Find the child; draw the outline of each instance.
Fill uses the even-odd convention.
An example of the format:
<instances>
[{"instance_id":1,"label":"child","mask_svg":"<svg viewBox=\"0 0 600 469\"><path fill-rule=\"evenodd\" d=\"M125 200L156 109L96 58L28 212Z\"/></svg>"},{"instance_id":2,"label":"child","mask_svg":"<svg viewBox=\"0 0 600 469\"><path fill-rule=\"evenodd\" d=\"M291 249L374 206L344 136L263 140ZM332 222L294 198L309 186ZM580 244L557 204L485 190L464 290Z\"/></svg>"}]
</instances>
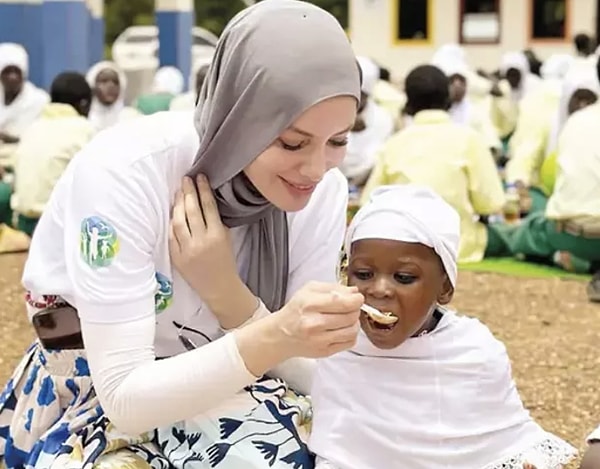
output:
<instances>
[{"instance_id":1,"label":"child","mask_svg":"<svg viewBox=\"0 0 600 469\"><path fill-rule=\"evenodd\" d=\"M445 307L451 300L456 286L460 220L457 213L430 189L416 185L382 186L374 192L370 201L357 213L348 230L345 250L349 253L348 284L357 286L369 305L397 316L397 322L388 326L378 324L364 313L361 318L361 332L353 349L319 362L312 391L314 421L309 446L317 454L317 469L519 469L524 468L559 469L576 455L575 449L534 422L522 403L512 379L510 363L505 348L479 320L460 316Z\"/></svg>"}]
</instances>

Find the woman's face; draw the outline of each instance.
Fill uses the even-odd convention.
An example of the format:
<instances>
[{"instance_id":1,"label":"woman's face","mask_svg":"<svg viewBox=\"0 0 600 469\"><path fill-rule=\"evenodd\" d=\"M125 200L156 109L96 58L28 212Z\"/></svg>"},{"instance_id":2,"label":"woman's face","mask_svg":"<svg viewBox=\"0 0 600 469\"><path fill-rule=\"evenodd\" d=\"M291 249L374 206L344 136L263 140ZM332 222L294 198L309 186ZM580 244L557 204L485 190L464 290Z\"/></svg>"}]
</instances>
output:
<instances>
[{"instance_id":1,"label":"woman's face","mask_svg":"<svg viewBox=\"0 0 600 469\"><path fill-rule=\"evenodd\" d=\"M375 346L382 349L396 348L409 338L416 335L426 327L436 304L444 305L450 302L453 294L453 288L436 253L430 248L421 244L379 239L366 239L353 242L347 271L348 285L357 286L365 298L365 302L383 312L390 312L399 318L397 322L388 326L380 325L363 313L360 319L362 329Z\"/></svg>"},{"instance_id":2,"label":"woman's face","mask_svg":"<svg viewBox=\"0 0 600 469\"><path fill-rule=\"evenodd\" d=\"M104 69L97 74L95 86L95 95L102 105L110 106L115 103L119 97L121 92L119 76L117 72L111 69Z\"/></svg>"},{"instance_id":3,"label":"woman's face","mask_svg":"<svg viewBox=\"0 0 600 469\"><path fill-rule=\"evenodd\" d=\"M512 89L515 90L519 88L522 80L522 76L521 71L515 68L509 68L506 73L506 78Z\"/></svg>"},{"instance_id":4,"label":"woman's face","mask_svg":"<svg viewBox=\"0 0 600 469\"><path fill-rule=\"evenodd\" d=\"M466 79L461 75L456 74L451 76L449 82L449 86L450 98L453 103L460 103L465 97L467 90L467 86Z\"/></svg>"},{"instance_id":5,"label":"woman's face","mask_svg":"<svg viewBox=\"0 0 600 469\"><path fill-rule=\"evenodd\" d=\"M243 171L259 192L274 205L283 211L294 212L303 209L308 203L317 185L328 170L338 166L345 157L348 133L354 124L357 110L356 98L343 96L329 99L319 103L306 110L295 122L282 132L278 138Z\"/></svg>"}]
</instances>

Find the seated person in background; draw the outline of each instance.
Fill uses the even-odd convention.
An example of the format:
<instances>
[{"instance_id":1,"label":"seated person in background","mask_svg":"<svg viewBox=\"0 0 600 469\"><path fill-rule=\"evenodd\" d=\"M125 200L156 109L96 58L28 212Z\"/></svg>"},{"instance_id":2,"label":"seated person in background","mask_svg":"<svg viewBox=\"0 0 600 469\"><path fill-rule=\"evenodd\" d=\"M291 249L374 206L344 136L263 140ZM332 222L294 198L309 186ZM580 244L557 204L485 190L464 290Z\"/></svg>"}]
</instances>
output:
<instances>
[{"instance_id":1,"label":"seated person in background","mask_svg":"<svg viewBox=\"0 0 600 469\"><path fill-rule=\"evenodd\" d=\"M553 192L549 198L545 210L530 213L509 235L512 253L546 259L550 262L560 253L561 259L559 264L568 269L571 263L566 257L585 262L594 276L588 287L588 296L591 301L600 301L600 158L600 136L598 132L598 122L600 122L600 103L596 103L578 111L568 119L559 139L556 161L557 167L557 174Z\"/></svg>"},{"instance_id":2,"label":"seated person in background","mask_svg":"<svg viewBox=\"0 0 600 469\"><path fill-rule=\"evenodd\" d=\"M394 123L390 114L373 100L372 95L374 87L379 79L379 68L369 59L359 56L358 61L362 74L361 100L355 125L349 135L346 155L340 167L341 170L351 184L360 186L365 183L376 161L377 152L380 148L393 133Z\"/></svg>"},{"instance_id":3,"label":"seated person in background","mask_svg":"<svg viewBox=\"0 0 600 469\"><path fill-rule=\"evenodd\" d=\"M487 102L483 99L475 100L469 96L468 68L466 64L453 61L451 62L442 63L439 67L448 77L450 85L450 105L449 112L452 122L469 126L479 133L495 156L500 154L502 147L497 131L491 120L488 107L486 106Z\"/></svg>"},{"instance_id":4,"label":"seated person in background","mask_svg":"<svg viewBox=\"0 0 600 469\"><path fill-rule=\"evenodd\" d=\"M600 83L597 76L596 68L588 64L584 67L578 67L576 72L568 73L562 84L559 98L555 106L544 105L541 99L529 103L522 108L515 133L510 141L511 157L506 167L506 179L508 183L516 184L519 188L523 197L530 200L528 212L544 210L546 205L546 199L552 193L544 190L541 186L541 174L542 168L547 158L555 158L556 144L560 133L570 115L579 110L596 102L600 89ZM548 115L554 116L549 120Z\"/></svg>"},{"instance_id":5,"label":"seated person in background","mask_svg":"<svg viewBox=\"0 0 600 469\"><path fill-rule=\"evenodd\" d=\"M395 322L381 324L365 313L360 318L361 328L356 345L352 349L318 361L312 387L313 421L309 447L317 456L317 469L519 469L523 468L558 469L575 457L576 450L558 437L543 430L524 408L511 374L511 364L504 345L477 319L461 316L445 307L451 300L456 287L460 220L458 214L433 191L422 185L380 187L352 221L347 233L346 250L349 254L348 285L356 286L365 298L365 303L391 315Z\"/></svg>"},{"instance_id":6,"label":"seated person in background","mask_svg":"<svg viewBox=\"0 0 600 469\"><path fill-rule=\"evenodd\" d=\"M125 105L126 92L127 88L127 79L125 73L114 62L106 61L101 61L92 66L86 74L87 81L92 90L93 94L91 108L88 117L90 121L95 127L99 131L118 123L136 118L141 115L138 111L131 107Z\"/></svg>"},{"instance_id":7,"label":"seated person in background","mask_svg":"<svg viewBox=\"0 0 600 469\"><path fill-rule=\"evenodd\" d=\"M529 61L525 55L521 52L510 52L503 55L500 71L502 79L499 83L499 89L502 96L497 96L492 100L491 113L492 120L498 130L500 138L506 141L515 130L520 109L521 102L537 89L541 85L541 80L538 76L531 73Z\"/></svg>"},{"instance_id":8,"label":"seated person in background","mask_svg":"<svg viewBox=\"0 0 600 469\"><path fill-rule=\"evenodd\" d=\"M51 103L47 104L39 118L23 133L16 151L15 188L11 203L13 209L17 216L17 229L31 236L57 182L73 157L83 146L89 142L94 134L94 126L87 118L92 98L92 91L83 75L73 72L65 72L56 77L51 86Z\"/></svg>"},{"instance_id":9,"label":"seated person in background","mask_svg":"<svg viewBox=\"0 0 600 469\"><path fill-rule=\"evenodd\" d=\"M10 43L2 43L0 47L0 165L11 167L13 163L12 158L16 143L18 143L21 134L39 115L43 108L48 103L49 98L46 92L38 88L27 80L29 62L27 52L20 44Z\"/></svg>"},{"instance_id":10,"label":"seated person in background","mask_svg":"<svg viewBox=\"0 0 600 469\"><path fill-rule=\"evenodd\" d=\"M149 115L163 111L168 111L172 100L181 94L184 89L184 78L181 72L176 67L170 66L166 66L160 68L156 73L150 93L138 97L135 103L136 109L144 115Z\"/></svg>"},{"instance_id":11,"label":"seated person in background","mask_svg":"<svg viewBox=\"0 0 600 469\"><path fill-rule=\"evenodd\" d=\"M446 75L439 69L431 65L422 65L410 72L406 79L406 89L409 109L414 116L412 124L391 137L381 150L379 158L363 192L363 202L367 202L372 191L379 185L417 183L430 187L443 197L460 214L462 235L459 253L459 262L478 262L486 255L493 256L510 255L502 231L494 225L487 227L475 218L479 215L491 215L502 211L505 201L502 185L493 157L484 139L470 127L453 123L447 111L449 102L449 84Z\"/></svg>"}]
</instances>

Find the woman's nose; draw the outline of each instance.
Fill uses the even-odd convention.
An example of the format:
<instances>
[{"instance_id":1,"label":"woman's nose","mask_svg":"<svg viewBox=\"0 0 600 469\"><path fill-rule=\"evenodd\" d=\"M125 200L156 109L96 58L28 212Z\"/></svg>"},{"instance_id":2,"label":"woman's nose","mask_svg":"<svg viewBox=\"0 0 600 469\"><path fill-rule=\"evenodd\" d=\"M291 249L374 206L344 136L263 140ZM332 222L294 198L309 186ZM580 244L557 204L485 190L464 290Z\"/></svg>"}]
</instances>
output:
<instances>
[{"instance_id":1,"label":"woman's nose","mask_svg":"<svg viewBox=\"0 0 600 469\"><path fill-rule=\"evenodd\" d=\"M323 177L328 168L326 159L325 150L322 148L318 148L308 154L307 159L302 166L301 171L302 176L315 183L320 181Z\"/></svg>"}]
</instances>

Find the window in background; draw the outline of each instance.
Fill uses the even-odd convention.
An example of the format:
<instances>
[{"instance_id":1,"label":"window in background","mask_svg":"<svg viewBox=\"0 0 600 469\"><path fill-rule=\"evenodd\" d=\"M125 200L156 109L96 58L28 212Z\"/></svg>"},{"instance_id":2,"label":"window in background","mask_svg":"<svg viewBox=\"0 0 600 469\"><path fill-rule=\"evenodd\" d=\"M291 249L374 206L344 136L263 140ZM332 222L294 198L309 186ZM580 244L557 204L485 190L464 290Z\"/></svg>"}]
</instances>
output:
<instances>
[{"instance_id":1,"label":"window in background","mask_svg":"<svg viewBox=\"0 0 600 469\"><path fill-rule=\"evenodd\" d=\"M500 40L501 29L500 0L461 0L460 11L460 43L465 44L498 44Z\"/></svg>"},{"instance_id":2,"label":"window in background","mask_svg":"<svg viewBox=\"0 0 600 469\"><path fill-rule=\"evenodd\" d=\"M394 38L395 42L429 42L431 38L431 15L432 11L431 0L393 0L392 2L396 10L392 16L396 24Z\"/></svg>"},{"instance_id":3,"label":"window in background","mask_svg":"<svg viewBox=\"0 0 600 469\"><path fill-rule=\"evenodd\" d=\"M569 0L531 0L531 39L554 39L563 40L568 38L568 14Z\"/></svg>"}]
</instances>

